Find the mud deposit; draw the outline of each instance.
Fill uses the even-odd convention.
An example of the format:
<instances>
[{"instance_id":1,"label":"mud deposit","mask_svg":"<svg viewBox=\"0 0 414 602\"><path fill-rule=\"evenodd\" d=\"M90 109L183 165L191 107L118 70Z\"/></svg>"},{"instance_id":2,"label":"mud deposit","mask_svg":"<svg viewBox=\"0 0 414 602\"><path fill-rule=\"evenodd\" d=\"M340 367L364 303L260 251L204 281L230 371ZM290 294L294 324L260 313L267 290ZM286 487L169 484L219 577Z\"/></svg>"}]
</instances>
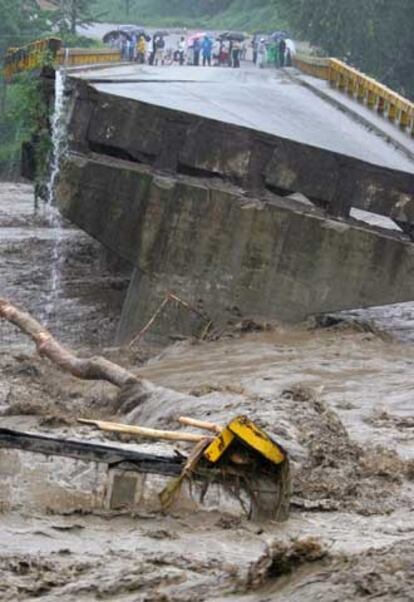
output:
<instances>
[{"instance_id":1,"label":"mud deposit","mask_svg":"<svg viewBox=\"0 0 414 602\"><path fill-rule=\"evenodd\" d=\"M414 599L414 450L412 305L362 313L365 318L374 318L385 332L357 324L328 322L322 327L285 328L275 325L264 328L244 322L208 342L182 341L161 351L144 345L128 350L111 348L128 276L127 270L106 260L99 245L75 229L66 226L62 237L61 289L49 327L63 342L86 354L96 347L105 347L105 355L160 386L159 400L150 404L131 388L120 392L108 384L77 381L36 356L31 345L15 329L0 323L0 426L110 442L110 437L77 425L76 417L102 418L177 429L176 417L185 414L223 424L235 415L247 414L281 442L290 453L293 473L293 492L290 521L283 523L256 523L246 520L239 507L223 505L221 498L212 494L203 507L195 497L187 497L167 515L157 510L156 498L163 484L143 480L142 487L152 488L131 511L107 509L104 470L81 462L0 449L0 599L6 601L26 600L71 601L107 600L135 602L304 601L370 600L405 601ZM31 188L4 184L0 188L0 294L40 316L48 290L51 250L54 238L41 213L33 216ZM135 441L127 444L141 450L152 446ZM171 452L175 447L164 443L162 449Z\"/></svg>"}]
</instances>

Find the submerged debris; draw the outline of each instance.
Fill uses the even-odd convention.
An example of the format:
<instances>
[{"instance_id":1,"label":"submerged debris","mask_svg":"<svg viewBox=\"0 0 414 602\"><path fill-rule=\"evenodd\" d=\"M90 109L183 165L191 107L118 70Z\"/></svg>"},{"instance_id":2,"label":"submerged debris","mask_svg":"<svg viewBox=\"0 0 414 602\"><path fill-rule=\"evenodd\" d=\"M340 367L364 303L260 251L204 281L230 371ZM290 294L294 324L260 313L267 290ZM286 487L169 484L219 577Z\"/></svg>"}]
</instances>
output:
<instances>
[{"instance_id":1,"label":"submerged debris","mask_svg":"<svg viewBox=\"0 0 414 602\"><path fill-rule=\"evenodd\" d=\"M328 552L325 545L320 541L311 537L282 541L276 540L266 546L265 552L257 561L250 566L244 587L244 591L254 590L260 588L270 580L276 579L281 576L292 572L302 565L308 563L313 563L328 557Z\"/></svg>"}]
</instances>

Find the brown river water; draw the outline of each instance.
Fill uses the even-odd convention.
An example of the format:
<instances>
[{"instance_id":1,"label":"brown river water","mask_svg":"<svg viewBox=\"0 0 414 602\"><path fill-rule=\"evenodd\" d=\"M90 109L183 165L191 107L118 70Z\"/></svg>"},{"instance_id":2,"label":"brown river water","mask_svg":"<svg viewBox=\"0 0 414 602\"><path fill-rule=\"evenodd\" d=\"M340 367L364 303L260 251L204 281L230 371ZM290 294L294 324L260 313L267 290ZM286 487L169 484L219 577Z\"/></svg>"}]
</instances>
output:
<instances>
[{"instance_id":1,"label":"brown river water","mask_svg":"<svg viewBox=\"0 0 414 602\"><path fill-rule=\"evenodd\" d=\"M324 328L309 323L295 327L257 325L253 330L237 326L208 342L184 340L161 349L145 342L131 349L112 348L130 270L107 256L99 244L67 224L59 234L59 283L49 318L49 328L62 342L85 354L97 350L161 387L160 399L134 408L109 384L76 381L36 355L32 345L11 326L0 322L0 425L67 436L86 437L109 442L103 433L92 433L75 423L78 416L123 420L176 429L177 412L224 424L234 415L247 414L287 447L293 464L293 491L291 515L286 524L249 522L240 511L216 498L204 506L189 500L166 514L159 511L150 494L133 513L109 511L98 502L104 495L100 470L74 461L0 450L0 601L28 600L67 601L111 600L132 602L169 601L327 601L368 599L396 601L414 600L414 345L414 303L350 313L344 322ZM0 297L5 297L41 318L50 299L51 260L57 233L48 226L42 208L34 215L32 188L26 184L0 184ZM157 481L148 487L160 490ZM172 450L167 444L156 449Z\"/></svg>"}]
</instances>

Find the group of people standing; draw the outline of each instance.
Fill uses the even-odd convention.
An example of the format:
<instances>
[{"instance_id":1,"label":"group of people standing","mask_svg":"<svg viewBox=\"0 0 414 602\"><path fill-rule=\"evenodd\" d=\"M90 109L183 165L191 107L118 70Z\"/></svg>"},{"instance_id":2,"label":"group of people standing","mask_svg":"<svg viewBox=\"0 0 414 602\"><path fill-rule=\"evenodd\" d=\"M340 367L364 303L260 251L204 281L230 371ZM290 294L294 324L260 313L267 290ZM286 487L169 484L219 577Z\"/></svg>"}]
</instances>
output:
<instances>
[{"instance_id":1,"label":"group of people standing","mask_svg":"<svg viewBox=\"0 0 414 602\"><path fill-rule=\"evenodd\" d=\"M145 64L147 61L152 65L164 64L166 44L164 36L160 35L154 35L152 41L150 52L148 46L148 38L144 34L134 35L129 36L121 36L120 43L121 56L123 60L134 61L140 64Z\"/></svg>"},{"instance_id":2,"label":"group of people standing","mask_svg":"<svg viewBox=\"0 0 414 602\"><path fill-rule=\"evenodd\" d=\"M281 68L292 65L292 55L294 52L294 45L292 41L282 38L275 41L270 41L263 37L253 42L253 60L256 65L261 68L264 68L266 64L274 65Z\"/></svg>"},{"instance_id":3,"label":"group of people standing","mask_svg":"<svg viewBox=\"0 0 414 602\"><path fill-rule=\"evenodd\" d=\"M135 61L139 63L144 63L147 51L147 43L146 39L144 35L139 35L139 36L134 33L130 36L126 35L121 35L118 42L121 54L121 59L129 61Z\"/></svg>"},{"instance_id":4,"label":"group of people standing","mask_svg":"<svg viewBox=\"0 0 414 602\"><path fill-rule=\"evenodd\" d=\"M245 58L246 49L240 40L224 40L220 42L218 58L218 63L220 66L225 65L235 68L240 68L241 64L241 60Z\"/></svg>"},{"instance_id":5,"label":"group of people standing","mask_svg":"<svg viewBox=\"0 0 414 602\"><path fill-rule=\"evenodd\" d=\"M218 66L228 66L236 68L240 68L240 62L243 57L243 47L241 42L237 40L220 40L217 47L212 38L208 36L200 38L193 38L191 45L188 49L188 63L197 66L201 64L204 66L211 66L213 63Z\"/></svg>"},{"instance_id":6,"label":"group of people standing","mask_svg":"<svg viewBox=\"0 0 414 602\"><path fill-rule=\"evenodd\" d=\"M202 63L203 66L211 66L212 62L213 48L213 40L207 35L201 38L193 38L191 46L188 51L191 53L191 62L194 66L198 66Z\"/></svg>"},{"instance_id":7,"label":"group of people standing","mask_svg":"<svg viewBox=\"0 0 414 602\"><path fill-rule=\"evenodd\" d=\"M253 47L253 62L262 69L265 65L274 65L278 67L290 66L292 62L292 55L295 51L293 42L284 38L276 39L269 36L265 37L255 36L252 43L245 41L241 37L225 38L219 38L215 41L210 35L198 34L187 39L185 36L181 36L175 47L166 48L165 33L161 32L154 34L152 39L144 33L128 35L121 35L118 42L123 60L134 61L140 64L148 63L155 66L175 63L180 65L209 66L213 64L219 66L228 66L238 69L241 65L241 60L246 59L247 46Z\"/></svg>"}]
</instances>

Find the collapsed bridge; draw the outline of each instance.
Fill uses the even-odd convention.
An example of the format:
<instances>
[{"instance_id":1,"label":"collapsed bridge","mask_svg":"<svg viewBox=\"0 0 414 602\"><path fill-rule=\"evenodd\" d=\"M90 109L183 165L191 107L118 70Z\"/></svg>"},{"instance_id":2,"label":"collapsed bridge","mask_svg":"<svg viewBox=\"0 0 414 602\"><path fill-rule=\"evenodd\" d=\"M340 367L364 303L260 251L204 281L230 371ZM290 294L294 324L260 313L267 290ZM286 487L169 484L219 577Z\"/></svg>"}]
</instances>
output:
<instances>
[{"instance_id":1,"label":"collapsed bridge","mask_svg":"<svg viewBox=\"0 0 414 602\"><path fill-rule=\"evenodd\" d=\"M238 70L190 68L155 68L120 65L71 72L68 82L69 107L68 128L69 150L60 174L57 195L62 214L134 266L121 321L120 340L125 342L147 322L170 290L197 308L197 316L188 315L188 332L198 327L196 317L203 314L218 324L241 316L298 321L311 314L413 300L414 246L406 232L411 231L414 194L414 146L408 134L403 149L382 137L313 92L292 72L263 72L249 68ZM388 217L378 222L373 213Z\"/></svg>"}]
</instances>

